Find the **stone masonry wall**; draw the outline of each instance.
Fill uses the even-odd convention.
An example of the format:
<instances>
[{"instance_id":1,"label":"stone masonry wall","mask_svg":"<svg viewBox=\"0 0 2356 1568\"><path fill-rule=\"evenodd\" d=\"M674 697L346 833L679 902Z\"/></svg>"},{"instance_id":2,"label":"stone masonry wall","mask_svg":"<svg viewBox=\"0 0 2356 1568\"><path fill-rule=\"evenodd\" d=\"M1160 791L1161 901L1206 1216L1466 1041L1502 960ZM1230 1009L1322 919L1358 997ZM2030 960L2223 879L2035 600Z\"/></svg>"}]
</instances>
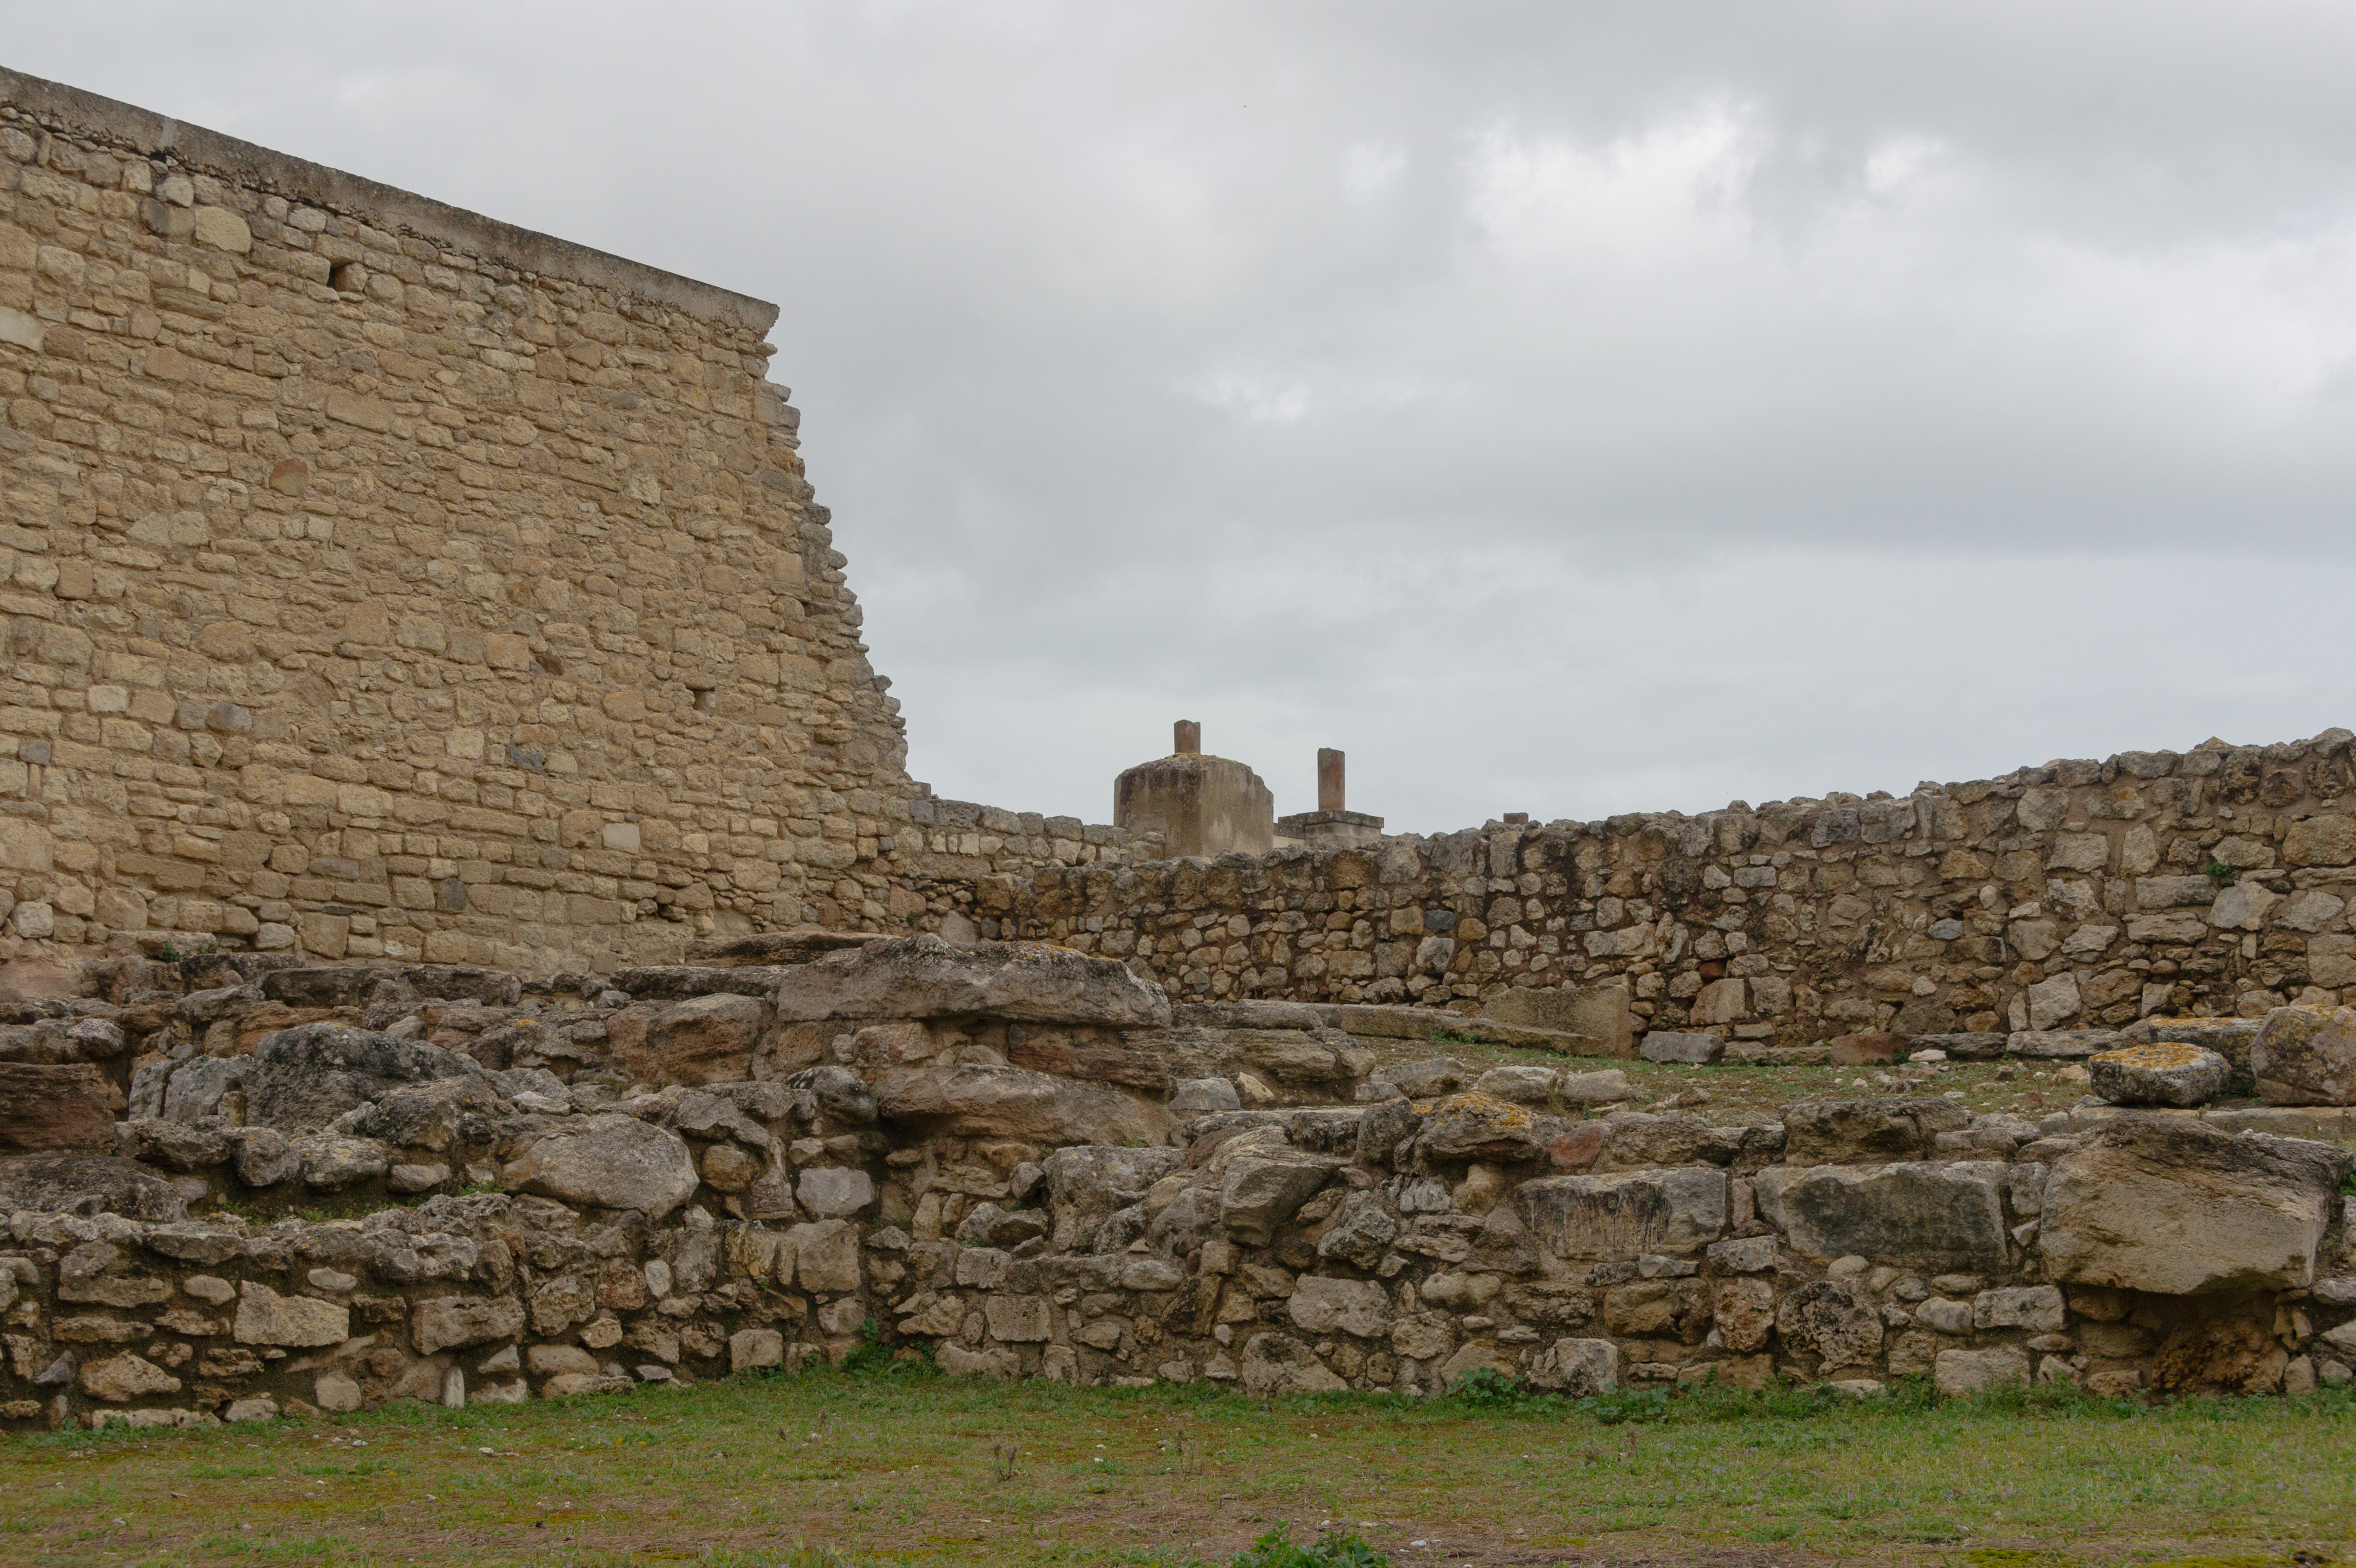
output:
<instances>
[{"instance_id":1,"label":"stone masonry wall","mask_svg":"<svg viewBox=\"0 0 2356 1568\"><path fill-rule=\"evenodd\" d=\"M1641 1028L1694 1029L1786 1045L1872 1028L1910 1035L2115 1026L2154 1014L2258 1015L2286 1002L2356 998L2356 832L2349 731L2337 728L2309 741L2059 761L1983 782L1920 785L1909 798L1837 796L1687 815L1653 813L1387 840L1377 848L1051 870L1016 887L983 887L981 933L1044 939L1133 963L1182 998L1419 1003L1470 1008L1508 988L1582 986L1626 976Z\"/></svg>"},{"instance_id":2,"label":"stone masonry wall","mask_svg":"<svg viewBox=\"0 0 2356 1568\"><path fill-rule=\"evenodd\" d=\"M880 847L907 813L900 722L858 639L861 615L797 454L798 414L765 378L775 307L33 79L0 70L0 597L10 654L0 711L0 947L92 944L142 931L337 956L480 960L536 971L674 955L695 935L781 925L904 920Z\"/></svg>"}]
</instances>

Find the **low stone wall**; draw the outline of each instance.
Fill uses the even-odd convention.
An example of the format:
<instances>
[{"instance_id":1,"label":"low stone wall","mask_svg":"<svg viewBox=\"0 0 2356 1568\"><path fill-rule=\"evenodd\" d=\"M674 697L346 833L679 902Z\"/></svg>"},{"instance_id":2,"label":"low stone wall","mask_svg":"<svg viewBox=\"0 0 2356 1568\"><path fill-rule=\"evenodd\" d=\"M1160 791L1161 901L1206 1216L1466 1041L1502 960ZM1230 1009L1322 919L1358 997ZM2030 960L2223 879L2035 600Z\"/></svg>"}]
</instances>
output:
<instances>
[{"instance_id":1,"label":"low stone wall","mask_svg":"<svg viewBox=\"0 0 2356 1568\"><path fill-rule=\"evenodd\" d=\"M848 940L823 958L773 943L734 962L538 981L456 966L272 967L266 954L92 966L85 994L1 1028L0 1066L21 1079L0 1158L0 1419L15 1424L188 1423L411 1399L448 1403L586 1393L846 1355L869 1337L958 1372L1092 1382L1209 1380L1263 1393L1355 1389L1435 1392L1480 1369L1569 1394L1714 1379L1867 1383L1923 1374L1954 1392L2043 1377L2103 1390L2285 1391L2348 1380L2356 1359L2356 1265L2345 1198L2356 1083L2329 1104L2159 1112L2090 1104L2040 1120L1974 1113L1933 1091L1935 1068L1901 1067L1885 1097L1809 1101L1723 1125L1687 1110L1639 1109L1617 1069L1497 1068L1467 1089L1447 1063L1373 1072L1335 1012L1290 1004L1180 1008L1120 965L1047 948ZM2356 1014L2289 1008L2267 1021L2254 1057L2356 1058Z\"/></svg>"},{"instance_id":2,"label":"low stone wall","mask_svg":"<svg viewBox=\"0 0 2356 1568\"><path fill-rule=\"evenodd\" d=\"M1385 840L1378 848L1048 870L1021 886L983 887L981 933L1043 939L1131 963L1183 998L1422 1003L1472 1010L1510 990L1629 985L1639 1028L1690 1029L1783 1046L1873 1029L1908 1036L2111 1026L2152 1015L2257 1015L2293 1000L2330 1002L2356 993L2356 811L2350 809L2351 734L2336 729L2308 742L2056 762L1982 782L1921 785L1909 798L1832 796L1699 814L1645 814Z\"/></svg>"}]
</instances>

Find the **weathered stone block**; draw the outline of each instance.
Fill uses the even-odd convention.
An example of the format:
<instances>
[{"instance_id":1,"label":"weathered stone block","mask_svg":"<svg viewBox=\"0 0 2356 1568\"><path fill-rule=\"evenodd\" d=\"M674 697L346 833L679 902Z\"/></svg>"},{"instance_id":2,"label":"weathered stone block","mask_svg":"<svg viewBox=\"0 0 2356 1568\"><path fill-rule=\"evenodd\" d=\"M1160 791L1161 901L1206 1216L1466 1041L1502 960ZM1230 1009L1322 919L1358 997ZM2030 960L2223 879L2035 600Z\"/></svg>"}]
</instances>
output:
<instances>
[{"instance_id":1,"label":"weathered stone block","mask_svg":"<svg viewBox=\"0 0 2356 1568\"><path fill-rule=\"evenodd\" d=\"M1532 1239L1548 1252L1566 1260L1631 1259L1643 1252L1686 1253L1718 1239L1728 1222L1728 1178L1723 1171L1706 1165L1601 1176L1549 1176L1524 1183L1514 1194L1515 1212Z\"/></svg>"},{"instance_id":2,"label":"weathered stone block","mask_svg":"<svg viewBox=\"0 0 2356 1568\"><path fill-rule=\"evenodd\" d=\"M1933 1269L1991 1270L2002 1267L2008 1253L2003 1208L2007 1166L1987 1161L1950 1164L1906 1163L1870 1166L1769 1167L1753 1179L1761 1215L1783 1230L1792 1248L1822 1262L1854 1255L1899 1265Z\"/></svg>"}]
</instances>

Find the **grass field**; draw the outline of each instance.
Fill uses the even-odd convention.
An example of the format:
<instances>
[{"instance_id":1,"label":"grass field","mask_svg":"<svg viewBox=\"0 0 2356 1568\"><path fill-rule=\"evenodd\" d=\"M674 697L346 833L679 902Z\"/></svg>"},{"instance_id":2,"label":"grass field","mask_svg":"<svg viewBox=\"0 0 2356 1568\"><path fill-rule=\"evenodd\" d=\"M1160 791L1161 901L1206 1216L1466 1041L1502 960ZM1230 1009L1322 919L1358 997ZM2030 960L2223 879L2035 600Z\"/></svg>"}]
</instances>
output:
<instances>
[{"instance_id":1,"label":"grass field","mask_svg":"<svg viewBox=\"0 0 2356 1568\"><path fill-rule=\"evenodd\" d=\"M1831 1393L1630 1395L1580 1408L1505 1395L1416 1404L1365 1394L1263 1402L1201 1389L1082 1390L946 1380L918 1363L865 1376L828 1370L628 1395L451 1411L410 1405L329 1420L173 1433L67 1433L0 1440L0 1560L11 1564L611 1564L661 1562L839 1568L841 1564L1219 1564L1280 1525L1302 1542L1347 1527L1394 1564L1708 1563L1719 1568L1829 1562L2019 1568L2125 1563L2325 1563L2356 1551L2356 1401L2343 1395L2142 1408L2056 1391L1944 1405L1912 1387L1859 1404Z\"/></svg>"}]
</instances>

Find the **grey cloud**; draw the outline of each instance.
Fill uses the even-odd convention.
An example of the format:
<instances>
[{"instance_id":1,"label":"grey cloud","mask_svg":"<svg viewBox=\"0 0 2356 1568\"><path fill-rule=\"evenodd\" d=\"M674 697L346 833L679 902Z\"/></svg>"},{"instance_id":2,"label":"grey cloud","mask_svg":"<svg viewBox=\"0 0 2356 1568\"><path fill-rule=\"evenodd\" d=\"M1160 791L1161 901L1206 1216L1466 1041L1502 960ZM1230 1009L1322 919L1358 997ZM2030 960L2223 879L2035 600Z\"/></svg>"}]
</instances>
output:
<instances>
[{"instance_id":1,"label":"grey cloud","mask_svg":"<svg viewBox=\"0 0 2356 1568\"><path fill-rule=\"evenodd\" d=\"M1102 818L1116 768L1158 749L1181 712L1303 805L1316 745L1349 747L1355 802L1408 829L1448 829L1509 809L1570 816L1975 776L2065 752L2308 734L2349 718L2338 639L2356 484L2356 13L2319 4L1653 5L858 5L54 6L1 3L10 63L781 302L776 372L806 408L806 453L867 607L875 661L908 707L916 771L947 793Z\"/></svg>"}]
</instances>

